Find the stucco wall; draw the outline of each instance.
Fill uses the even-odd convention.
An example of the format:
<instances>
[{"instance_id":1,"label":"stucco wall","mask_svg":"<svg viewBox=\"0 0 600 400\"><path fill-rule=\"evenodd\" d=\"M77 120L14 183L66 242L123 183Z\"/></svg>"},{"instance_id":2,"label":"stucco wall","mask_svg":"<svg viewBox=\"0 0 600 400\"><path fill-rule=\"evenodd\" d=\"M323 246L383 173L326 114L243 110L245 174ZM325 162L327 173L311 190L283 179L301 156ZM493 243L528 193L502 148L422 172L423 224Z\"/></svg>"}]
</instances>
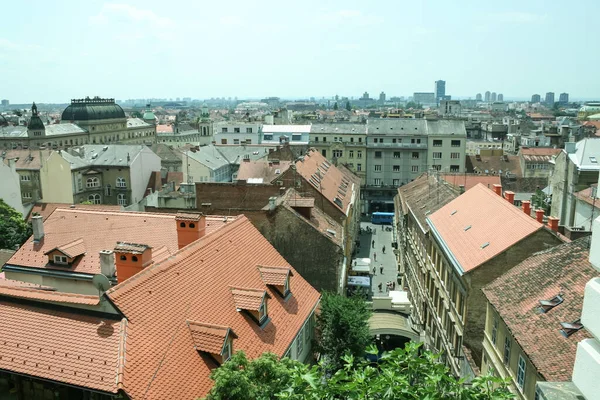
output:
<instances>
[{"instance_id":1,"label":"stucco wall","mask_svg":"<svg viewBox=\"0 0 600 400\"><path fill-rule=\"evenodd\" d=\"M42 189L42 201L49 203L53 202L58 203L73 203L73 195L72 178L70 164L61 155L56 152L52 152L50 156L45 160L40 171L40 181Z\"/></svg>"},{"instance_id":2,"label":"stucco wall","mask_svg":"<svg viewBox=\"0 0 600 400\"><path fill-rule=\"evenodd\" d=\"M10 206L22 214L24 214L24 210L21 199L20 180L20 176L16 171L14 167L11 167L3 163L0 163L0 197Z\"/></svg>"}]
</instances>

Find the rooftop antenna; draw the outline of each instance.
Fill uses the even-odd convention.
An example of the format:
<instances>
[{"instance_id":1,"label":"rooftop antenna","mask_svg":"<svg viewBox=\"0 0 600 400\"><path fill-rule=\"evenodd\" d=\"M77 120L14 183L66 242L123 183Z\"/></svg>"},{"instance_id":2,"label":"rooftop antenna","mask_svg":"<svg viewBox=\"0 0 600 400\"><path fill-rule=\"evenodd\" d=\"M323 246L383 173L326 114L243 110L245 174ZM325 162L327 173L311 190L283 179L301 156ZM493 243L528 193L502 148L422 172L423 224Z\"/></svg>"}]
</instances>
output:
<instances>
[{"instance_id":1,"label":"rooftop antenna","mask_svg":"<svg viewBox=\"0 0 600 400\"><path fill-rule=\"evenodd\" d=\"M101 298L103 293L110 289L111 285L109 280L105 275L101 274L97 274L93 276L92 282L93 286L97 288L98 289L99 297Z\"/></svg>"}]
</instances>

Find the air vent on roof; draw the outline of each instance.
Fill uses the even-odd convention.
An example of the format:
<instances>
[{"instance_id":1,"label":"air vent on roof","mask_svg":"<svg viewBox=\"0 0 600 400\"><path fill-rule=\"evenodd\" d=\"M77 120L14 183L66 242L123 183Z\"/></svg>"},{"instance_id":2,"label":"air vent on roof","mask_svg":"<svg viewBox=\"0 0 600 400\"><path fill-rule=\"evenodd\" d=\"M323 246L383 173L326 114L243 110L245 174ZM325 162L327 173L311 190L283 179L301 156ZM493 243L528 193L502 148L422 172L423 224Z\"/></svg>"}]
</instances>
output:
<instances>
[{"instance_id":1,"label":"air vent on roof","mask_svg":"<svg viewBox=\"0 0 600 400\"><path fill-rule=\"evenodd\" d=\"M281 170L280 169L276 169L275 172L275 174L280 174L281 172Z\"/></svg>"},{"instance_id":2,"label":"air vent on roof","mask_svg":"<svg viewBox=\"0 0 600 400\"><path fill-rule=\"evenodd\" d=\"M333 200L336 205L341 208L343 207L343 203L342 203L341 199L340 199L337 197L335 197L334 200Z\"/></svg>"},{"instance_id":3,"label":"air vent on roof","mask_svg":"<svg viewBox=\"0 0 600 400\"><path fill-rule=\"evenodd\" d=\"M571 323L569 323L561 322L562 329L560 330L562 335L566 337L570 336L574 333L578 331L583 328L583 326L580 321L579 319Z\"/></svg>"},{"instance_id":4,"label":"air vent on roof","mask_svg":"<svg viewBox=\"0 0 600 400\"><path fill-rule=\"evenodd\" d=\"M457 210L453 210L455 211L452 211L450 215L452 216L456 214L457 212Z\"/></svg>"},{"instance_id":5,"label":"air vent on roof","mask_svg":"<svg viewBox=\"0 0 600 400\"><path fill-rule=\"evenodd\" d=\"M465 227L464 230L465 231L469 230L469 228L470 230L472 226L470 225L469 225Z\"/></svg>"},{"instance_id":6,"label":"air vent on roof","mask_svg":"<svg viewBox=\"0 0 600 400\"><path fill-rule=\"evenodd\" d=\"M331 229L327 229L327 231L326 229L327 233L335 237L336 235L336 231Z\"/></svg>"},{"instance_id":7,"label":"air vent on roof","mask_svg":"<svg viewBox=\"0 0 600 400\"><path fill-rule=\"evenodd\" d=\"M91 158L94 159L96 159L98 156L98 154L92 154Z\"/></svg>"},{"instance_id":8,"label":"air vent on roof","mask_svg":"<svg viewBox=\"0 0 600 400\"><path fill-rule=\"evenodd\" d=\"M103 148L103 152L104 151L108 150L108 146L104 146Z\"/></svg>"},{"instance_id":9,"label":"air vent on roof","mask_svg":"<svg viewBox=\"0 0 600 400\"><path fill-rule=\"evenodd\" d=\"M539 301L540 305L540 310L542 313L546 313L563 302L563 298L560 294L555 296L552 299L548 300L541 300Z\"/></svg>"},{"instance_id":10,"label":"air vent on roof","mask_svg":"<svg viewBox=\"0 0 600 400\"><path fill-rule=\"evenodd\" d=\"M482 249L483 249L489 246L490 244L491 243L487 242L483 244L479 247Z\"/></svg>"}]
</instances>

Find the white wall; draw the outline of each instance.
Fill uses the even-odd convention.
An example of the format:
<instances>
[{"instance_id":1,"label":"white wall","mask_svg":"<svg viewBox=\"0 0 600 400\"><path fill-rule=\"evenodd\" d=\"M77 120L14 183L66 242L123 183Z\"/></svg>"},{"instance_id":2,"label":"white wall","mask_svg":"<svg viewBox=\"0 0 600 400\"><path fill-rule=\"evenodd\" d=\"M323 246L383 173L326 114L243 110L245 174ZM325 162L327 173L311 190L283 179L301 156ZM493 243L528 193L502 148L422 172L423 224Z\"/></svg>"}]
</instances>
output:
<instances>
[{"instance_id":1,"label":"white wall","mask_svg":"<svg viewBox=\"0 0 600 400\"><path fill-rule=\"evenodd\" d=\"M19 175L16 171L14 164L12 167L0 162L0 196L5 202L23 215L24 215L24 210L21 199L20 180Z\"/></svg>"},{"instance_id":2,"label":"white wall","mask_svg":"<svg viewBox=\"0 0 600 400\"><path fill-rule=\"evenodd\" d=\"M136 156L132 161L130 166L131 194L131 203L137 203L143 198L151 175L153 171L161 171L161 160L162 159L145 146Z\"/></svg>"},{"instance_id":3,"label":"white wall","mask_svg":"<svg viewBox=\"0 0 600 400\"><path fill-rule=\"evenodd\" d=\"M40 179L43 198L40 200L49 203L73 203L73 179L69 162L64 159L58 152L52 152L48 158L44 160L42 168L40 170Z\"/></svg>"}]
</instances>

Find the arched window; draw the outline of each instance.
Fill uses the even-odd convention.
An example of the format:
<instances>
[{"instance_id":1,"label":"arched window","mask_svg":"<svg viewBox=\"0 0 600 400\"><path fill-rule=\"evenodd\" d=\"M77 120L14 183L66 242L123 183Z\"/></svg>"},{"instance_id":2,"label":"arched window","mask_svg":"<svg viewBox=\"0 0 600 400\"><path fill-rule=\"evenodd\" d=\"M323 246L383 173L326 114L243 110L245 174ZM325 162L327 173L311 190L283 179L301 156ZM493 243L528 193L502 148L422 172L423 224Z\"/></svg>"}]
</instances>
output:
<instances>
[{"instance_id":1,"label":"arched window","mask_svg":"<svg viewBox=\"0 0 600 400\"><path fill-rule=\"evenodd\" d=\"M127 187L125 179L126 178L118 177L116 181L116 187L119 188L123 188Z\"/></svg>"},{"instance_id":2,"label":"arched window","mask_svg":"<svg viewBox=\"0 0 600 400\"><path fill-rule=\"evenodd\" d=\"M105 195L107 196L111 196L111 185L109 184L107 184L105 190Z\"/></svg>"},{"instance_id":3,"label":"arched window","mask_svg":"<svg viewBox=\"0 0 600 400\"><path fill-rule=\"evenodd\" d=\"M100 194L92 194L88 196L88 201L89 201L93 204L101 204L101 198Z\"/></svg>"},{"instance_id":4,"label":"arched window","mask_svg":"<svg viewBox=\"0 0 600 400\"><path fill-rule=\"evenodd\" d=\"M117 197L117 201L119 205L125 206L126 204L127 203L125 194L118 194Z\"/></svg>"},{"instance_id":5,"label":"arched window","mask_svg":"<svg viewBox=\"0 0 600 400\"><path fill-rule=\"evenodd\" d=\"M89 188L99 187L100 185L99 179L96 177L90 177L92 178L88 178L86 182L86 187Z\"/></svg>"}]
</instances>

